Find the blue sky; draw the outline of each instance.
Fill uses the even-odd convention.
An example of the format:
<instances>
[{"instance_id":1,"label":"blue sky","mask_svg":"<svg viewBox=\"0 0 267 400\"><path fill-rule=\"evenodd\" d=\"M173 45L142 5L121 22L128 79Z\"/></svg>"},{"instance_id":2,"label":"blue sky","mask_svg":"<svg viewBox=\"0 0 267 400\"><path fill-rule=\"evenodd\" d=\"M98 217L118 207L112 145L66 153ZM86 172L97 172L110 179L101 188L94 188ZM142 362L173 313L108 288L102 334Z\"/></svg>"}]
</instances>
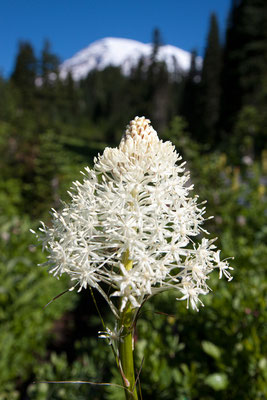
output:
<instances>
[{"instance_id":1,"label":"blue sky","mask_svg":"<svg viewBox=\"0 0 267 400\"><path fill-rule=\"evenodd\" d=\"M94 0L2 0L0 7L0 71L4 76L8 76L13 68L19 40L27 40L31 42L38 55L43 45L44 39L49 39L52 45L52 50L59 56L62 61L96 40L107 36L129 38L145 42L151 42L152 32L156 26L160 29L165 44L171 44L189 51L196 47L200 55L203 55L208 28L210 13L216 12L222 33L224 31L231 0L140 0L130 1L112 0L108 1Z\"/></svg>"}]
</instances>

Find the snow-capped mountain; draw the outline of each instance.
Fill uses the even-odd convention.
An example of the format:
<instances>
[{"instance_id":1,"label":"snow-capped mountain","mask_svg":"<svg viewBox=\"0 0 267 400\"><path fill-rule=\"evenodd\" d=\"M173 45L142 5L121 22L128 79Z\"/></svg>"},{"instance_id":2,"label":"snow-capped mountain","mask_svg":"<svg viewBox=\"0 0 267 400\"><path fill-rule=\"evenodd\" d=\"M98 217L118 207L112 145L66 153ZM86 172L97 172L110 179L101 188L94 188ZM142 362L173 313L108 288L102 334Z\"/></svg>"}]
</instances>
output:
<instances>
[{"instance_id":1,"label":"snow-capped mountain","mask_svg":"<svg viewBox=\"0 0 267 400\"><path fill-rule=\"evenodd\" d=\"M86 77L89 72L94 69L101 70L108 66L120 66L124 74L128 75L133 67L138 63L140 57L147 59L151 56L153 47L152 44L145 44L131 39L115 38L106 38L95 41L86 48L80 51L73 56L62 63L60 67L60 76L64 79L70 71L74 80L79 80ZM189 70L191 57L190 53L174 46L170 45L164 45L159 48L157 59L160 61L165 61L170 72L179 71L185 71ZM199 62L201 62L201 58L199 58Z\"/></svg>"}]
</instances>

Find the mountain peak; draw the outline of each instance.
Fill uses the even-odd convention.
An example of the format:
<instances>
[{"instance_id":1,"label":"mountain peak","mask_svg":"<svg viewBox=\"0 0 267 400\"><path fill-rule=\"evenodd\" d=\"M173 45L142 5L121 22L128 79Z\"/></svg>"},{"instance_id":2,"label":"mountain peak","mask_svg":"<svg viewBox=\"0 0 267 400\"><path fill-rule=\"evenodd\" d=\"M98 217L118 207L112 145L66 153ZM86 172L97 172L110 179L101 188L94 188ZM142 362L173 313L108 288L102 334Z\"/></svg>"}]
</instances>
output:
<instances>
[{"instance_id":1,"label":"mountain peak","mask_svg":"<svg viewBox=\"0 0 267 400\"><path fill-rule=\"evenodd\" d=\"M108 66L120 66L124 75L129 75L132 68L137 65L140 58L149 59L152 53L153 48L153 44L146 44L135 40L122 38L107 37L99 40L92 43L87 47L83 49L70 58L63 62L60 67L60 75L64 80L69 72L72 74L74 80L79 80L85 78L90 71L95 69L102 70ZM174 46L169 45L159 46L157 58L160 61L165 61L169 72L181 71L185 71L189 70L191 57L190 53Z\"/></svg>"}]
</instances>

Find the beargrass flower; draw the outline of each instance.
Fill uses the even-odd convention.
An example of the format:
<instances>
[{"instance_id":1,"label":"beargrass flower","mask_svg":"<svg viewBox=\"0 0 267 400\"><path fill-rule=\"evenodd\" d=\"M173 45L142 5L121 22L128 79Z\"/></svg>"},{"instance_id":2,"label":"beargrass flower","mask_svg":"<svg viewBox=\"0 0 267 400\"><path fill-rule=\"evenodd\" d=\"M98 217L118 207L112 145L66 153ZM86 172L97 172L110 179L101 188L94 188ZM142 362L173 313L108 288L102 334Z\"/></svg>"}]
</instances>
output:
<instances>
[{"instance_id":1,"label":"beargrass flower","mask_svg":"<svg viewBox=\"0 0 267 400\"><path fill-rule=\"evenodd\" d=\"M82 182L75 181L69 193L71 201L65 204L60 212L53 210L52 224L48 227L42 224L41 233L38 237L49 254L48 261L50 272L56 276L67 273L79 291L89 286L98 290L106 300L118 319L128 303L132 309L138 309L145 300L157 293L171 289L176 289L178 300L184 300L196 310L203 304L199 297L208 293L210 289L207 283L210 274L214 269L218 269L220 278L224 275L231 281L230 268L227 260L220 260L220 252L214 244L215 240L204 238L209 233L202 228L205 211L204 203L199 204L197 196L189 197L194 185L189 184L190 177L172 143L159 140L156 132L145 117L136 117L127 127L118 148L106 148L103 154L94 159L94 168L85 168ZM115 300L120 297L120 302Z\"/></svg>"},{"instance_id":2,"label":"beargrass flower","mask_svg":"<svg viewBox=\"0 0 267 400\"><path fill-rule=\"evenodd\" d=\"M50 272L58 277L66 272L74 283L71 290L77 287L78 291L90 287L99 291L109 304L116 318L114 331L107 327L100 315L104 331L99 331L99 338L106 339L112 348L121 375L126 400L138 400L137 386L140 370L135 380L135 373L133 353L133 332L139 309L147 299L160 292L172 289L176 291L178 300L186 300L187 306L197 310L203 304L199 296L205 295L211 290L207 284L210 274L214 269L218 270L220 279L223 275L231 281L229 261L220 259L220 252L214 244L215 239L207 239L208 232L202 228L205 218L205 203L199 203L197 196L190 196L193 186L190 182L189 172L185 172L185 162L181 163L181 159L171 142L159 140L156 132L145 117L136 117L127 127L118 148L106 148L102 154L95 158L93 168L85 168L82 182L75 181L69 193L71 199L69 203L64 203L61 211L52 210L52 223L48 227L43 223L37 236L48 253L48 260L46 264L50 265Z\"/></svg>"}]
</instances>

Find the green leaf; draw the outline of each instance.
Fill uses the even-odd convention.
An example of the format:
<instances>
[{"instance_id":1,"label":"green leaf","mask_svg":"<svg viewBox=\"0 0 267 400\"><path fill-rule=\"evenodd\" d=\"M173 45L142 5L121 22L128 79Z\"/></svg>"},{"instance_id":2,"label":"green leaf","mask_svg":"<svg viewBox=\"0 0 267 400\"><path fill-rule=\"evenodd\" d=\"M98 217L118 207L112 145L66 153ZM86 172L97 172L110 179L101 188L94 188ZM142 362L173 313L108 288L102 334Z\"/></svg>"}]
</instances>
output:
<instances>
[{"instance_id":1,"label":"green leaf","mask_svg":"<svg viewBox=\"0 0 267 400\"><path fill-rule=\"evenodd\" d=\"M228 385L228 378L226 374L222 373L216 373L209 375L205 380L205 384L217 391L226 389L226 388Z\"/></svg>"},{"instance_id":2,"label":"green leaf","mask_svg":"<svg viewBox=\"0 0 267 400\"><path fill-rule=\"evenodd\" d=\"M202 341L202 347L205 353L206 353L212 357L218 360L221 356L221 351L219 347L215 345L211 342L207 341Z\"/></svg>"}]
</instances>

